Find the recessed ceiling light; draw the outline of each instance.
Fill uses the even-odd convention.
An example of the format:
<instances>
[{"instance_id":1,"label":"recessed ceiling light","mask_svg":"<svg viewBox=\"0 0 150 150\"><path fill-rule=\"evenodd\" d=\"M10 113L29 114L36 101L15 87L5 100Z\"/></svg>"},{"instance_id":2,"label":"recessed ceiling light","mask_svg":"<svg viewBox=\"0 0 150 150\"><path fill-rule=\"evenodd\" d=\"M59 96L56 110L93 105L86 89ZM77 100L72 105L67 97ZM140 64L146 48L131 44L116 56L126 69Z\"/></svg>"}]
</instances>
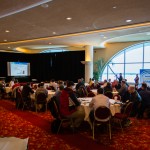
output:
<instances>
[{"instance_id":1,"label":"recessed ceiling light","mask_svg":"<svg viewBox=\"0 0 150 150\"><path fill-rule=\"evenodd\" d=\"M72 18L71 17L67 17L66 20L72 20Z\"/></svg>"},{"instance_id":2,"label":"recessed ceiling light","mask_svg":"<svg viewBox=\"0 0 150 150\"><path fill-rule=\"evenodd\" d=\"M6 42L8 40L5 39L4 41Z\"/></svg>"},{"instance_id":3,"label":"recessed ceiling light","mask_svg":"<svg viewBox=\"0 0 150 150\"><path fill-rule=\"evenodd\" d=\"M56 32L53 32L53 34L56 34Z\"/></svg>"},{"instance_id":4,"label":"recessed ceiling light","mask_svg":"<svg viewBox=\"0 0 150 150\"><path fill-rule=\"evenodd\" d=\"M10 48L12 47L7 47Z\"/></svg>"},{"instance_id":5,"label":"recessed ceiling light","mask_svg":"<svg viewBox=\"0 0 150 150\"><path fill-rule=\"evenodd\" d=\"M113 5L113 9L116 9L118 7L114 6Z\"/></svg>"},{"instance_id":6,"label":"recessed ceiling light","mask_svg":"<svg viewBox=\"0 0 150 150\"><path fill-rule=\"evenodd\" d=\"M126 22L131 22L133 20L126 20Z\"/></svg>"},{"instance_id":7,"label":"recessed ceiling light","mask_svg":"<svg viewBox=\"0 0 150 150\"><path fill-rule=\"evenodd\" d=\"M7 30L5 30L6 33L7 31L7 33L11 31Z\"/></svg>"}]
</instances>

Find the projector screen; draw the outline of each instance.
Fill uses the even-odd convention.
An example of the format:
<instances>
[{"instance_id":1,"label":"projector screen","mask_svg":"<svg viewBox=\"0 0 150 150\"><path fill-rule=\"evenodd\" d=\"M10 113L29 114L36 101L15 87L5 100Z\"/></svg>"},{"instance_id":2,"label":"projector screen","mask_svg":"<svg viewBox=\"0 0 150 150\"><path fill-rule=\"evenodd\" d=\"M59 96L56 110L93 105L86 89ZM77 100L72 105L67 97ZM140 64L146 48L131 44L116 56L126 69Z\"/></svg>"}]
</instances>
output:
<instances>
[{"instance_id":1,"label":"projector screen","mask_svg":"<svg viewBox=\"0 0 150 150\"><path fill-rule=\"evenodd\" d=\"M7 70L8 76L30 76L30 63L26 62L7 62Z\"/></svg>"}]
</instances>

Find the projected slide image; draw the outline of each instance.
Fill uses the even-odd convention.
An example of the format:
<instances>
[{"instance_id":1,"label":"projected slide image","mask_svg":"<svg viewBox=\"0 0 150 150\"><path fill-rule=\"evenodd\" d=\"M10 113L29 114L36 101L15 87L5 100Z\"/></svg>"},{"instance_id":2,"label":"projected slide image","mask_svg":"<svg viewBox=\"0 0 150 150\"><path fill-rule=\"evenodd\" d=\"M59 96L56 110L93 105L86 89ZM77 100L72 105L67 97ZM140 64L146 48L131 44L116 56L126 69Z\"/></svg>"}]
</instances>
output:
<instances>
[{"instance_id":1,"label":"projected slide image","mask_svg":"<svg viewBox=\"0 0 150 150\"><path fill-rule=\"evenodd\" d=\"M28 64L26 63L17 63L15 62L11 64L11 75L13 76L17 76L15 75L20 76L27 76L28 74Z\"/></svg>"}]
</instances>

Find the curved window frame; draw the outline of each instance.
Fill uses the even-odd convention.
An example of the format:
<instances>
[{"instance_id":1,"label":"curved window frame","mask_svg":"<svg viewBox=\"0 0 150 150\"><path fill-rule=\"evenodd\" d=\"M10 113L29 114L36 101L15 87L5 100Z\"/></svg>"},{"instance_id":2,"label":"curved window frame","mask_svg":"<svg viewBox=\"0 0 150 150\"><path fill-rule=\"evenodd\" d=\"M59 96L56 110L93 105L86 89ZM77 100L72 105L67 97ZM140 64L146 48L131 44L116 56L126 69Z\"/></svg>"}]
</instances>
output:
<instances>
[{"instance_id":1,"label":"curved window frame","mask_svg":"<svg viewBox=\"0 0 150 150\"><path fill-rule=\"evenodd\" d=\"M102 81L106 79L106 80L111 79L113 81L119 73L122 73L123 77L129 82L134 82L134 77L135 79L136 74L140 74L140 69L150 69L150 67L149 68L143 67L146 66L150 66L150 62L150 61L144 61L144 57L145 53L146 45L150 46L150 41L148 41L146 42L138 43L130 46L122 50L117 53L107 62L103 68L102 72L101 73L101 79ZM137 58L134 59L133 57L136 57L132 54L138 54L135 52L138 48L139 49L139 53L143 56L138 59L143 61L137 61ZM123 57L122 55L121 57L125 59L121 62L115 62L114 64L113 59L118 58L120 54L121 56L123 53ZM132 55L130 59L129 56L127 60L128 53L131 53ZM132 60L136 60L135 62L133 61L132 63ZM150 50L147 52L150 53ZM128 61L128 62L125 61L129 60ZM137 68L138 66L139 70ZM119 58L118 59L119 61Z\"/></svg>"}]
</instances>

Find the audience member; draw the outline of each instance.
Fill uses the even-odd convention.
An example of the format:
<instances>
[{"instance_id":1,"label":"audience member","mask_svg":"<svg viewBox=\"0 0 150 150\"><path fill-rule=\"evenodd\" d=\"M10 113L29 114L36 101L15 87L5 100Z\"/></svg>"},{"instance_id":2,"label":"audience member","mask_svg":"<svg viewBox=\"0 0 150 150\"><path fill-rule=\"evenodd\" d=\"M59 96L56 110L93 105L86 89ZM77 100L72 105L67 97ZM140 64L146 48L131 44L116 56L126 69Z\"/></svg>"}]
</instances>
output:
<instances>
[{"instance_id":1,"label":"audience member","mask_svg":"<svg viewBox=\"0 0 150 150\"><path fill-rule=\"evenodd\" d=\"M35 94L35 98L37 98L37 96L39 93L43 93L47 96L45 97L48 97L48 90L44 88L44 83L43 82L39 84L38 83L38 88L36 90Z\"/></svg>"},{"instance_id":2,"label":"audience member","mask_svg":"<svg viewBox=\"0 0 150 150\"><path fill-rule=\"evenodd\" d=\"M30 83L28 83L24 85L22 91L21 90L22 97L24 101L28 101L31 105L31 101L30 94L34 93L34 92L30 86Z\"/></svg>"},{"instance_id":3,"label":"audience member","mask_svg":"<svg viewBox=\"0 0 150 150\"><path fill-rule=\"evenodd\" d=\"M58 86L54 79L51 79L50 84L51 88L52 86L54 90L57 91L57 88Z\"/></svg>"},{"instance_id":4,"label":"audience member","mask_svg":"<svg viewBox=\"0 0 150 150\"><path fill-rule=\"evenodd\" d=\"M138 108L140 103L142 100L142 98L141 97L135 89L135 86L130 85L128 88L128 90L125 94L123 100L124 102L129 101L129 102L133 102L133 108L132 106L131 116L134 117L136 116L138 112Z\"/></svg>"},{"instance_id":5,"label":"audience member","mask_svg":"<svg viewBox=\"0 0 150 150\"><path fill-rule=\"evenodd\" d=\"M142 88L141 86L142 89L139 93L142 99L141 104L138 115L138 118L143 118L143 114L146 109L149 108L150 110L150 91L147 90L147 84L146 83L142 83Z\"/></svg>"},{"instance_id":6,"label":"audience member","mask_svg":"<svg viewBox=\"0 0 150 150\"><path fill-rule=\"evenodd\" d=\"M72 81L68 81L67 83L67 87L63 90L62 89L62 94L60 96L60 111L61 115L67 118L72 118L74 123L73 122L74 126L75 127L79 127L81 123L84 119L85 113L84 115L84 110L82 106L80 106L80 103L77 98L75 94L74 93L73 89L74 87L74 83Z\"/></svg>"},{"instance_id":7,"label":"audience member","mask_svg":"<svg viewBox=\"0 0 150 150\"><path fill-rule=\"evenodd\" d=\"M104 95L103 94L103 89L101 88L100 87L97 91L97 95L96 96L92 98L92 100L89 105L90 108L92 109L90 113L90 119L92 123L94 120L94 111L100 106L105 106L109 108L110 108L110 105L109 98Z\"/></svg>"}]
</instances>

